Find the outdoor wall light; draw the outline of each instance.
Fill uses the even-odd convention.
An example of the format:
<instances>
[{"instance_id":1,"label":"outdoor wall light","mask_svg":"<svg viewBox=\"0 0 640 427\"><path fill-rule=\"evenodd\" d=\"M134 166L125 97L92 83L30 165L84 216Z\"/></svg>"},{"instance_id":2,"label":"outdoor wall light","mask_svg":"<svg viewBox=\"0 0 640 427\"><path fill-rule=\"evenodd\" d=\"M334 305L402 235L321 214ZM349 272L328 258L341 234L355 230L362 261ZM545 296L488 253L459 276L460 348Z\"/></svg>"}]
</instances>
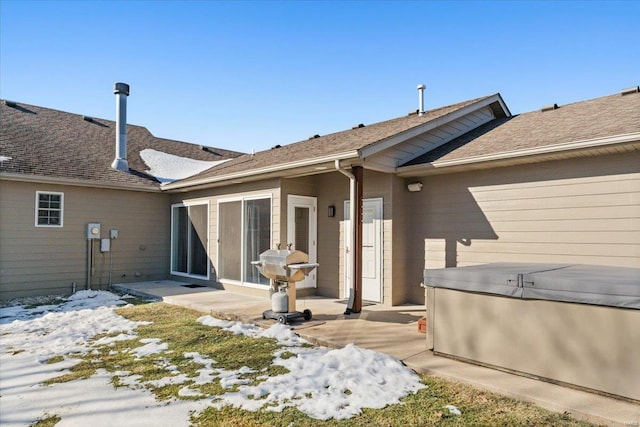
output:
<instances>
[{"instance_id":1,"label":"outdoor wall light","mask_svg":"<svg viewBox=\"0 0 640 427\"><path fill-rule=\"evenodd\" d=\"M413 192L418 192L422 190L423 184L420 182L413 182L415 183L410 183L407 185L408 191Z\"/></svg>"},{"instance_id":2,"label":"outdoor wall light","mask_svg":"<svg viewBox=\"0 0 640 427\"><path fill-rule=\"evenodd\" d=\"M334 217L335 215L335 206L333 205L329 205L328 208L328 217Z\"/></svg>"}]
</instances>

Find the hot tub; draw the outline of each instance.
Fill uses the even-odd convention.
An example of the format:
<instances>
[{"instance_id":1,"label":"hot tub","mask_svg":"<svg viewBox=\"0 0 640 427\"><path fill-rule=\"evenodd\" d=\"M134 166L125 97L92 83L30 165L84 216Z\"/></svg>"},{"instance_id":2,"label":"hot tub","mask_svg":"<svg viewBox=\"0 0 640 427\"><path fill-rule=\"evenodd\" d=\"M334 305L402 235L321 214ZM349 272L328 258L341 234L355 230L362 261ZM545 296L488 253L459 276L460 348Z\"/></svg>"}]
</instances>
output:
<instances>
[{"instance_id":1,"label":"hot tub","mask_svg":"<svg viewBox=\"0 0 640 427\"><path fill-rule=\"evenodd\" d=\"M424 270L428 323L427 344L435 353L449 356L554 382L564 383L630 399L640 401L640 269L588 265L556 264L495 263L469 267Z\"/></svg>"}]
</instances>

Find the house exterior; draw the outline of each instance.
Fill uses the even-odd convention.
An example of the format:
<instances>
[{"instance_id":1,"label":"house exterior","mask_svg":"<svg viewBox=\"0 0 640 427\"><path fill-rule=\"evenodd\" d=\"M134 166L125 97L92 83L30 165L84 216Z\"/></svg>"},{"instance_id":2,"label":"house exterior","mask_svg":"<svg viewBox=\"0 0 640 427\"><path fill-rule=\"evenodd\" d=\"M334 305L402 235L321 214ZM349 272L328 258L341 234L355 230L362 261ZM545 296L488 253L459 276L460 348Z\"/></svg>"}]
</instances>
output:
<instances>
[{"instance_id":1,"label":"house exterior","mask_svg":"<svg viewBox=\"0 0 640 427\"><path fill-rule=\"evenodd\" d=\"M134 280L172 279L268 296L269 284L250 263L262 252L281 243L306 252L321 266L297 287L299 296L314 295L343 299L356 292L356 299L391 305L424 302L424 291L420 286L424 268L456 267L494 262L563 262L640 268L640 92L635 88L618 94L513 116L499 93L374 124L358 124L351 129L255 153L244 154L155 138L143 128L128 125L128 173L110 168L116 131L114 123L21 104L2 105L0 186L0 298L55 292L71 292L74 285L80 288ZM151 174L149 150L214 164L198 173L162 184ZM91 223L101 223L100 237L110 241L110 252L103 252L86 236ZM64 223L44 226L37 221L56 220L57 202L64 203ZM37 210L43 210L43 219L34 218ZM118 238L111 239L111 229L117 229Z\"/></svg>"},{"instance_id":2,"label":"house exterior","mask_svg":"<svg viewBox=\"0 0 640 427\"><path fill-rule=\"evenodd\" d=\"M159 180L145 172L148 168L140 153L174 155L178 159L190 158L205 166L241 154L233 151L209 148L155 137L146 128L128 125L128 133L130 173L124 173L110 168L114 158L115 122L29 105L3 101L0 106L0 299L49 294L66 294L89 287L93 289L107 289L109 284L145 280L165 279L168 274L170 235L170 195L161 192ZM86 239L89 223L101 225L95 240ZM110 241L110 252L100 251L100 238ZM110 239L111 230L116 230L117 238Z\"/></svg>"}]
</instances>

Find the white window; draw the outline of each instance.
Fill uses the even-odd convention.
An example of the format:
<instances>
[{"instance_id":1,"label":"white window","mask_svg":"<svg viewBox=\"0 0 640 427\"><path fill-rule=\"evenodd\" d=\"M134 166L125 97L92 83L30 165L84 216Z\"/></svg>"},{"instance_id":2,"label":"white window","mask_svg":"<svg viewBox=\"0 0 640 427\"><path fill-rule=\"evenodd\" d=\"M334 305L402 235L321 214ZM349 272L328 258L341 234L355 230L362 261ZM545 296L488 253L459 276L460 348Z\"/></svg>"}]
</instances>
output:
<instances>
[{"instance_id":1,"label":"white window","mask_svg":"<svg viewBox=\"0 0 640 427\"><path fill-rule=\"evenodd\" d=\"M172 205L171 223L171 274L205 279L209 279L208 235L209 221L209 202Z\"/></svg>"},{"instance_id":2,"label":"white window","mask_svg":"<svg viewBox=\"0 0 640 427\"><path fill-rule=\"evenodd\" d=\"M269 285L269 280L260 274L255 266L250 262L259 260L259 254L271 248L271 199L269 195L264 197L220 201L218 205L218 221L219 225L218 242L218 274L221 279L250 284Z\"/></svg>"},{"instance_id":3,"label":"white window","mask_svg":"<svg viewBox=\"0 0 640 427\"><path fill-rule=\"evenodd\" d=\"M59 192L48 192L36 191L35 210L35 227L63 227L64 194Z\"/></svg>"}]
</instances>

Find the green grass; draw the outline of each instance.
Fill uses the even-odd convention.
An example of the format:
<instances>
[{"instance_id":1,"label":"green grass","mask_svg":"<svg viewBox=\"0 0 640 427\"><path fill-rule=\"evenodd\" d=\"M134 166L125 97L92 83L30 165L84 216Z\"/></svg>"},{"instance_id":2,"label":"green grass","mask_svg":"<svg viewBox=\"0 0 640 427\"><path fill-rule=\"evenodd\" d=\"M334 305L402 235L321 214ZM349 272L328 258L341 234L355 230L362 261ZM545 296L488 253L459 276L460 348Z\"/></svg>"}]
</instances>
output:
<instances>
[{"instance_id":1,"label":"green grass","mask_svg":"<svg viewBox=\"0 0 640 427\"><path fill-rule=\"evenodd\" d=\"M35 423L30 424L30 427L52 427L56 425L57 423L61 421L61 417L58 415L53 415L45 414L42 418L38 419Z\"/></svg>"},{"instance_id":2,"label":"green grass","mask_svg":"<svg viewBox=\"0 0 640 427\"><path fill-rule=\"evenodd\" d=\"M451 382L428 376L422 376L423 382L429 387L403 399L402 404L392 405L379 410L364 409L362 414L346 420L333 420L323 421L310 418L295 408L287 408L281 413L263 412L250 412L228 407L218 410L210 408L193 417L192 422L197 426L257 427L266 425L279 426L313 427L318 426L354 427L363 426L396 426L400 427L437 426L590 426L591 424L578 421L566 415L550 412L533 405L475 389L466 385ZM455 404L462 412L461 416L452 415L444 406L448 404Z\"/></svg>"},{"instance_id":3,"label":"green grass","mask_svg":"<svg viewBox=\"0 0 640 427\"><path fill-rule=\"evenodd\" d=\"M243 376L254 385L264 380L257 378L265 375L274 376L286 373L286 368L273 364L275 354L279 349L284 358L298 357L284 348L273 339L247 337L200 324L195 320L203 314L184 308L158 302L116 309L117 313L131 320L154 322L136 329L138 336L135 340L118 341L111 345L98 346L92 354L76 356L83 360L63 375L46 382L51 384L88 378L101 368L109 372L128 371L130 375L140 375L139 383L152 391L158 400L211 398L234 389L223 389L218 380L199 386L191 380L181 384L157 386L151 382L169 376L167 366L174 366L180 373L190 378L196 377L203 366L183 354L194 351L216 362L212 367L233 370L248 366L253 372ZM281 412L268 411L250 412L230 407L219 410L212 407L192 416L191 422L195 426L228 426L233 427L256 426L461 426L473 425L478 426L589 426L566 415L554 413L530 404L507 398L468 386L425 375L420 378L427 387L403 399L402 403L377 410L366 409L359 415L350 419L322 421L311 418L295 408L287 408ZM138 359L130 350L144 345L139 341L145 338L158 338L169 346L166 352ZM179 396L178 391L188 385L201 396ZM444 406L449 404L456 405L462 412L461 416L452 415ZM112 382L115 388L125 386L120 378L114 375Z\"/></svg>"},{"instance_id":4,"label":"green grass","mask_svg":"<svg viewBox=\"0 0 640 427\"><path fill-rule=\"evenodd\" d=\"M27 309L34 309L43 306L60 304L64 302L66 298L56 295L47 295L49 296L27 297L4 301L0 302L0 308L9 307L18 304Z\"/></svg>"},{"instance_id":5,"label":"green grass","mask_svg":"<svg viewBox=\"0 0 640 427\"><path fill-rule=\"evenodd\" d=\"M45 362L48 364L53 364L58 363L64 361L64 356L58 355L57 355L50 358Z\"/></svg>"},{"instance_id":6,"label":"green grass","mask_svg":"<svg viewBox=\"0 0 640 427\"><path fill-rule=\"evenodd\" d=\"M203 366L183 354L195 352L216 360L215 367L230 370L236 370L245 366L255 371L241 377L251 380L254 385L260 382L256 377L267 374L276 375L284 373L284 368L272 365L274 352L281 347L276 340L267 338L255 339L203 325L195 320L203 314L185 308L159 303L125 307L115 310L121 315L135 321L154 321L150 324L139 326L136 331L138 335L137 339L125 341L118 341L111 345L96 346L96 351L90 355L80 356L81 362L71 368L69 372L46 381L46 385L89 378L99 369L104 369L110 372L121 371L128 371L130 375L140 375L139 382L151 390L159 400L180 399L193 399L193 397L180 397L177 392L190 383L158 386L149 383L170 376L166 366L174 366L183 374L189 377L196 377ZM144 338L157 338L170 346L166 352L138 359L130 350L145 345L139 341ZM211 383L192 387L204 395L218 395L230 390L224 389L217 380ZM117 387L122 386L121 381L116 377L112 383ZM105 335L94 336L94 341L105 336Z\"/></svg>"}]
</instances>

